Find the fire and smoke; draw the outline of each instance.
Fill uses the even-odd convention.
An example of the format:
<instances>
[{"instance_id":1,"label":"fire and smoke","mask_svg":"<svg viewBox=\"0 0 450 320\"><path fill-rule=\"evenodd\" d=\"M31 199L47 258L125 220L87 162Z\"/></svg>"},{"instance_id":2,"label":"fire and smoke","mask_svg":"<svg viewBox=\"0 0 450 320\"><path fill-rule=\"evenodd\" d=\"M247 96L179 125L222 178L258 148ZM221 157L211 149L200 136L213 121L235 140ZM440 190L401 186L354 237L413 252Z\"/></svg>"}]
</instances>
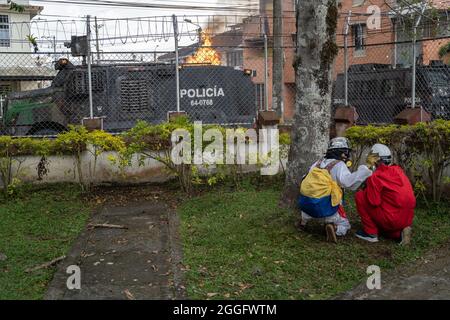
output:
<instances>
[{"instance_id":1,"label":"fire and smoke","mask_svg":"<svg viewBox=\"0 0 450 320\"><path fill-rule=\"evenodd\" d=\"M186 63L197 64L204 64L221 65L221 58L219 53L213 48L210 46L212 45L211 38L208 32L202 31L201 36L201 45L192 56L186 58Z\"/></svg>"}]
</instances>

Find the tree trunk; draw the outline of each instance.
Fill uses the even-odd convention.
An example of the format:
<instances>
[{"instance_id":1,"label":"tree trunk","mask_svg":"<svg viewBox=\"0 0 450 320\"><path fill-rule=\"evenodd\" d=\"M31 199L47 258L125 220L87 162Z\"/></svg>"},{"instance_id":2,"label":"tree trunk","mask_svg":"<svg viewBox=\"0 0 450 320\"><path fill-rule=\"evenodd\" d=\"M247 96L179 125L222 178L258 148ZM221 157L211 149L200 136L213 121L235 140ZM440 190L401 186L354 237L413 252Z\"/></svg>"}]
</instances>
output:
<instances>
[{"instance_id":1,"label":"tree trunk","mask_svg":"<svg viewBox=\"0 0 450 320\"><path fill-rule=\"evenodd\" d=\"M338 48L335 42L338 11L335 0L303 0L298 2L297 15L297 50L294 65L296 73L296 107L292 132L292 139L284 191L281 200L281 205L293 207L299 192L299 184L303 175L308 172L311 165L324 155L329 138L329 130L331 119L331 92L332 88L331 79L333 62L338 52Z\"/></svg>"}]
</instances>

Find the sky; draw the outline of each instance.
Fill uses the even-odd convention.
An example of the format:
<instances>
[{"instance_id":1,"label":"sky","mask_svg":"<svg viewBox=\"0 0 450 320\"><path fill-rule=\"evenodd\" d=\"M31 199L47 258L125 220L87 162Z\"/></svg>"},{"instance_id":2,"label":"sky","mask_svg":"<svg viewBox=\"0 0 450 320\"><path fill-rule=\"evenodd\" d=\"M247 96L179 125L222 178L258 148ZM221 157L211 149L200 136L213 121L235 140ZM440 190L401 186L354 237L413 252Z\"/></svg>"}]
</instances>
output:
<instances>
[{"instance_id":1,"label":"sky","mask_svg":"<svg viewBox=\"0 0 450 320\"><path fill-rule=\"evenodd\" d=\"M54 3L50 1L36 1L30 0L30 4L44 7L41 15L35 18L31 28L34 35L41 39L41 47L52 50L52 43L42 38L52 38L56 33L58 51L63 49L63 43L69 39L71 35L80 35L85 33L85 17L89 15L98 17L100 26L99 30L100 46L103 51L126 51L135 50L156 51L173 50L174 46L173 38L168 36L173 32L170 16L174 14L179 16L179 20L183 20L185 15L194 22L204 26L207 21L212 21L212 15L234 15L228 20L239 20L237 16L245 15L250 12L245 9L238 11L192 10L180 9L176 10L170 9L140 8L117 7ZM247 5L251 1L253 8L258 0L152 0L108 0L114 2L137 2L147 4L168 4L172 5L209 7L216 6L238 6ZM197 26L187 23L181 23L179 27L181 32L186 34L180 40L180 46L185 46L197 41ZM143 19L130 21L102 20L106 18L111 19L117 19L143 17L159 17L166 16L166 18ZM94 32L94 23L92 23L92 32ZM161 38L161 34L166 35Z\"/></svg>"}]
</instances>

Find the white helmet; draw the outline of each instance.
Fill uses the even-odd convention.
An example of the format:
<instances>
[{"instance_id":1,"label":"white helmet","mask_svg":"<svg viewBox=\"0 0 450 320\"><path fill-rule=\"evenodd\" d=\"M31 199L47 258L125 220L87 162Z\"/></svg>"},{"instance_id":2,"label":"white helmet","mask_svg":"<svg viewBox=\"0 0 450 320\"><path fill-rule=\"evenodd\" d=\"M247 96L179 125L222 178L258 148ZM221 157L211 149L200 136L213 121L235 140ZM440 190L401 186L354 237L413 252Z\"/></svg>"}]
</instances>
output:
<instances>
[{"instance_id":1,"label":"white helmet","mask_svg":"<svg viewBox=\"0 0 450 320\"><path fill-rule=\"evenodd\" d=\"M386 145L382 144L376 144L372 146L370 153L373 154L377 155L379 156L381 161L387 165L391 164L392 162L392 154L390 150Z\"/></svg>"},{"instance_id":2,"label":"white helmet","mask_svg":"<svg viewBox=\"0 0 450 320\"><path fill-rule=\"evenodd\" d=\"M331 139L329 143L328 150L339 149L351 149L350 144L347 138L343 137L337 137L332 139Z\"/></svg>"}]
</instances>

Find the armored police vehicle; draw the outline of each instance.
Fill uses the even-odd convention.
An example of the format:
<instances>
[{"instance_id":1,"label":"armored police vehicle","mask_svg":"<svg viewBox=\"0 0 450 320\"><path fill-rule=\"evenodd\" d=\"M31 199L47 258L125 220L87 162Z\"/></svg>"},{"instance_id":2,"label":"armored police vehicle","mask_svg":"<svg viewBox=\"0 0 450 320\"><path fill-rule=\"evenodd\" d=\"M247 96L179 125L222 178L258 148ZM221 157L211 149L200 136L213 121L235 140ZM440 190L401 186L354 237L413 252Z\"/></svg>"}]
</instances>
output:
<instances>
[{"instance_id":1,"label":"armored police vehicle","mask_svg":"<svg viewBox=\"0 0 450 320\"><path fill-rule=\"evenodd\" d=\"M362 64L350 66L348 70L348 105L355 107L359 116L357 123L361 124L376 123L392 123L394 117L411 104L412 80L412 68L399 67L395 68L386 64ZM416 88L416 98L417 106L421 106L435 118L450 119L450 66L445 65L440 61L433 61L428 65L417 65ZM339 74L334 84L333 97L333 103L334 107L344 104L345 94L344 89L345 85L344 74Z\"/></svg>"},{"instance_id":2,"label":"armored police vehicle","mask_svg":"<svg viewBox=\"0 0 450 320\"><path fill-rule=\"evenodd\" d=\"M93 117L104 117L103 123L104 129L110 132L119 132L133 127L137 120L144 120L151 123L167 121L168 112L176 111L176 97L175 64L137 63L125 64L92 65L91 80L93 103ZM65 130L69 124L81 124L82 119L90 116L88 71L85 65L74 66L68 59L62 58L54 65L58 71L50 87L24 92L10 93L2 111L3 134L15 135L52 135ZM231 67L206 65L199 66L183 66L180 70L180 109L188 114L191 120L199 120L211 124L249 124L253 122L256 113L255 86L251 79L252 72L235 69Z\"/></svg>"}]
</instances>

